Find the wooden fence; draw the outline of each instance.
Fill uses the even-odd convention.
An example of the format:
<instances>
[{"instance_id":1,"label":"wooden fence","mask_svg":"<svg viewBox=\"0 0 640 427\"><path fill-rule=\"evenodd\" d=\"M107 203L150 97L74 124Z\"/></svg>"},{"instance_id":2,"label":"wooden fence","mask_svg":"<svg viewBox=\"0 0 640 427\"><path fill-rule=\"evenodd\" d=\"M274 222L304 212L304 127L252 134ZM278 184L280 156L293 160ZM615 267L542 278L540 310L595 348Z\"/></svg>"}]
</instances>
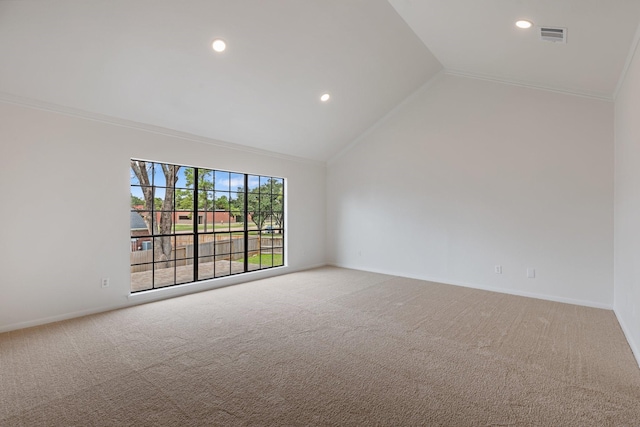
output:
<instances>
[{"instance_id":1,"label":"wooden fence","mask_svg":"<svg viewBox=\"0 0 640 427\"><path fill-rule=\"evenodd\" d=\"M229 239L212 241L199 244L198 253L201 262L209 262L225 260L236 260L244 258L244 238ZM263 237L249 236L249 245L248 250L250 256L258 253L260 248L263 253L268 253L273 246L273 252L282 253L283 240L282 237ZM131 273L146 271L153 269L153 250L143 250L130 252ZM194 245L187 245L181 247L175 248L171 255L172 260L165 268L171 268L175 266L193 265Z\"/></svg>"}]
</instances>

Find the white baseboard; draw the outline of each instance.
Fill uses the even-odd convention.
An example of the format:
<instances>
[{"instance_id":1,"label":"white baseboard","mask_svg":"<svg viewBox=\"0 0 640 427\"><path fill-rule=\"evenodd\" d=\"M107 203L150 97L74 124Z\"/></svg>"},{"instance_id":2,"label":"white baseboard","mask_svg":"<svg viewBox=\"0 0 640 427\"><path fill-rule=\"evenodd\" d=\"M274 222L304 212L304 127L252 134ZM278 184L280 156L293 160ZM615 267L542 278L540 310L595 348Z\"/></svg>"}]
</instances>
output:
<instances>
[{"instance_id":1,"label":"white baseboard","mask_svg":"<svg viewBox=\"0 0 640 427\"><path fill-rule=\"evenodd\" d=\"M623 319L614 308L613 311L624 334L634 356L638 364L640 369L640 349L634 340L630 330L629 329Z\"/></svg>"},{"instance_id":2,"label":"white baseboard","mask_svg":"<svg viewBox=\"0 0 640 427\"><path fill-rule=\"evenodd\" d=\"M360 269L336 263L327 263L336 267L360 270L415 279L457 286L513 295L539 299L588 307L611 310L614 309L612 305L589 301L549 295L502 288L498 288L479 284L454 281L444 278L413 275L408 275L402 272L398 272L380 269Z\"/></svg>"},{"instance_id":3,"label":"white baseboard","mask_svg":"<svg viewBox=\"0 0 640 427\"><path fill-rule=\"evenodd\" d=\"M258 271L216 280L191 283L192 284L179 285L151 291L131 294L127 298L127 302L117 305L98 307L51 316L0 326L0 333L8 332L31 327L39 326L47 324L100 313L179 296L206 291L281 275L322 267L328 265L325 263L309 265L294 268L290 267L275 268Z\"/></svg>"},{"instance_id":4,"label":"white baseboard","mask_svg":"<svg viewBox=\"0 0 640 427\"><path fill-rule=\"evenodd\" d=\"M85 316L110 311L117 309L127 307L127 305L116 305L118 306L113 306L94 308L56 315L47 317L40 318L28 321L15 323L7 325L0 326L0 333L8 332L47 324Z\"/></svg>"}]
</instances>

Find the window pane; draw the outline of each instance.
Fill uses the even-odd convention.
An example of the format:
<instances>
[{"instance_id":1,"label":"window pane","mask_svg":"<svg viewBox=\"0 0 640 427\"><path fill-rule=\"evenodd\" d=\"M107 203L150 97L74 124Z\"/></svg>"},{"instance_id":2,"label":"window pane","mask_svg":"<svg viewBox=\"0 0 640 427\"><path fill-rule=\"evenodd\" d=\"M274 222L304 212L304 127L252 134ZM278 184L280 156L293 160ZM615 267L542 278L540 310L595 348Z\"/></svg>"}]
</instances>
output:
<instances>
[{"instance_id":1,"label":"window pane","mask_svg":"<svg viewBox=\"0 0 640 427\"><path fill-rule=\"evenodd\" d=\"M214 189L217 191L230 191L230 172L215 171L215 182Z\"/></svg>"},{"instance_id":2,"label":"window pane","mask_svg":"<svg viewBox=\"0 0 640 427\"><path fill-rule=\"evenodd\" d=\"M136 161L132 160L130 170L130 185L140 185L151 186L153 177L153 163L149 162L141 161Z\"/></svg>"},{"instance_id":3,"label":"window pane","mask_svg":"<svg viewBox=\"0 0 640 427\"><path fill-rule=\"evenodd\" d=\"M233 253L244 253L244 233L232 233L231 238L232 244L230 250ZM239 257L237 257L234 259L244 258L243 256Z\"/></svg>"},{"instance_id":4,"label":"window pane","mask_svg":"<svg viewBox=\"0 0 640 427\"><path fill-rule=\"evenodd\" d=\"M209 279L214 277L214 264L210 257L206 258L199 258L198 269L198 279L201 280Z\"/></svg>"},{"instance_id":5,"label":"window pane","mask_svg":"<svg viewBox=\"0 0 640 427\"><path fill-rule=\"evenodd\" d=\"M233 191L242 191L242 190L244 186L244 174L232 173L230 175L230 190Z\"/></svg>"},{"instance_id":6,"label":"window pane","mask_svg":"<svg viewBox=\"0 0 640 427\"><path fill-rule=\"evenodd\" d=\"M167 183L166 178L164 170L170 171L169 165L164 165L166 169L163 169L163 164L155 163L150 171L151 172L152 185L159 187L167 187L166 181Z\"/></svg>"},{"instance_id":7,"label":"window pane","mask_svg":"<svg viewBox=\"0 0 640 427\"><path fill-rule=\"evenodd\" d=\"M264 236L261 240L261 257L260 261L261 265L261 268L268 268L273 266L272 257L272 252L273 254L272 247L273 243L271 238Z\"/></svg>"},{"instance_id":8,"label":"window pane","mask_svg":"<svg viewBox=\"0 0 640 427\"><path fill-rule=\"evenodd\" d=\"M194 192L192 190L178 189L175 192L175 210L182 210L193 211L194 196Z\"/></svg>"},{"instance_id":9,"label":"window pane","mask_svg":"<svg viewBox=\"0 0 640 427\"><path fill-rule=\"evenodd\" d=\"M248 263L247 267L249 272L250 271L255 271L260 269L260 253L259 249L254 251L249 252ZM259 248L259 243L257 238L254 245L250 245L250 247L253 246L256 248Z\"/></svg>"},{"instance_id":10,"label":"window pane","mask_svg":"<svg viewBox=\"0 0 640 427\"><path fill-rule=\"evenodd\" d=\"M169 211L155 212L154 220L156 221L154 224L154 234L164 234L162 235L172 234L174 231L174 213Z\"/></svg>"},{"instance_id":11,"label":"window pane","mask_svg":"<svg viewBox=\"0 0 640 427\"><path fill-rule=\"evenodd\" d=\"M270 250L266 250L268 251L262 251L261 256L261 267L262 269L267 268L271 268L273 265L273 261L272 254Z\"/></svg>"},{"instance_id":12,"label":"window pane","mask_svg":"<svg viewBox=\"0 0 640 427\"><path fill-rule=\"evenodd\" d=\"M271 204L272 196L269 194L262 194L261 192L259 200L259 210L262 212L266 213L270 213L272 210L272 202Z\"/></svg>"},{"instance_id":13,"label":"window pane","mask_svg":"<svg viewBox=\"0 0 640 427\"><path fill-rule=\"evenodd\" d=\"M154 199L153 208L154 210L159 211L164 210L166 207L168 211L173 209L173 205L169 206L164 206L164 202L167 193L167 189L162 187L159 188L154 186L153 191L153 201Z\"/></svg>"},{"instance_id":14,"label":"window pane","mask_svg":"<svg viewBox=\"0 0 640 427\"><path fill-rule=\"evenodd\" d=\"M211 234L206 235L202 235L198 237L199 245L199 256L202 262L214 262L214 257L213 259L215 244L215 235Z\"/></svg>"},{"instance_id":15,"label":"window pane","mask_svg":"<svg viewBox=\"0 0 640 427\"><path fill-rule=\"evenodd\" d=\"M253 175L249 175L248 178L248 191L250 192L253 190L257 190L259 187L260 183L259 176Z\"/></svg>"},{"instance_id":16,"label":"window pane","mask_svg":"<svg viewBox=\"0 0 640 427\"><path fill-rule=\"evenodd\" d=\"M231 274L231 265L228 259L224 260L215 262L215 277L218 277L227 276Z\"/></svg>"},{"instance_id":17,"label":"window pane","mask_svg":"<svg viewBox=\"0 0 640 427\"><path fill-rule=\"evenodd\" d=\"M198 186L200 190L205 190L209 191L214 190L214 182L215 176L213 170L205 169L199 169L198 171L199 181Z\"/></svg>"},{"instance_id":18,"label":"window pane","mask_svg":"<svg viewBox=\"0 0 640 427\"><path fill-rule=\"evenodd\" d=\"M257 235L253 234L254 235L250 234L248 237L248 251L249 257L259 252L260 248L260 239Z\"/></svg>"},{"instance_id":19,"label":"window pane","mask_svg":"<svg viewBox=\"0 0 640 427\"><path fill-rule=\"evenodd\" d=\"M215 230L215 223L214 212L209 211L203 212L203 215L205 223L201 225L199 225L199 229L198 227L199 232L204 232L208 233L216 231Z\"/></svg>"},{"instance_id":20,"label":"window pane","mask_svg":"<svg viewBox=\"0 0 640 427\"><path fill-rule=\"evenodd\" d=\"M224 192L216 191L215 194L215 206L216 210L225 210L225 211L229 210L229 205L230 193L228 192Z\"/></svg>"},{"instance_id":21,"label":"window pane","mask_svg":"<svg viewBox=\"0 0 640 427\"><path fill-rule=\"evenodd\" d=\"M247 198L248 210L251 212L255 212L260 210L259 207L259 197L258 193L249 193Z\"/></svg>"},{"instance_id":22,"label":"window pane","mask_svg":"<svg viewBox=\"0 0 640 427\"><path fill-rule=\"evenodd\" d=\"M216 234L214 253L216 258L216 261L228 258L228 256L231 252L231 239L230 234L226 233L221 234Z\"/></svg>"},{"instance_id":23,"label":"window pane","mask_svg":"<svg viewBox=\"0 0 640 427\"><path fill-rule=\"evenodd\" d=\"M270 194L271 192L271 185L272 179L269 177L260 176L260 192L266 194Z\"/></svg>"},{"instance_id":24,"label":"window pane","mask_svg":"<svg viewBox=\"0 0 640 427\"><path fill-rule=\"evenodd\" d=\"M283 250L278 250L274 249L273 258L273 266L275 267L284 265L284 257L282 251Z\"/></svg>"},{"instance_id":25,"label":"window pane","mask_svg":"<svg viewBox=\"0 0 640 427\"><path fill-rule=\"evenodd\" d=\"M215 196L213 191L198 191L198 202L200 210L204 210L211 211L215 209Z\"/></svg>"},{"instance_id":26,"label":"window pane","mask_svg":"<svg viewBox=\"0 0 640 427\"><path fill-rule=\"evenodd\" d=\"M190 212L176 212L176 220L174 226L175 234L192 234L194 231L193 214ZM198 227L202 227L203 215L199 213L196 217L196 221L198 222Z\"/></svg>"},{"instance_id":27,"label":"window pane","mask_svg":"<svg viewBox=\"0 0 640 427\"><path fill-rule=\"evenodd\" d=\"M256 193L249 193L247 200L247 204L249 223L249 228L254 229L258 229L261 225L261 219L259 205L259 195Z\"/></svg>"},{"instance_id":28,"label":"window pane","mask_svg":"<svg viewBox=\"0 0 640 427\"><path fill-rule=\"evenodd\" d=\"M167 261L154 264L154 288L162 287L175 284L175 269L172 261Z\"/></svg>"},{"instance_id":29,"label":"window pane","mask_svg":"<svg viewBox=\"0 0 640 427\"><path fill-rule=\"evenodd\" d=\"M189 283L194 281L194 274L192 262L186 265L182 264L178 261L175 262L179 265L176 268L176 284Z\"/></svg>"},{"instance_id":30,"label":"window pane","mask_svg":"<svg viewBox=\"0 0 640 427\"><path fill-rule=\"evenodd\" d=\"M281 234L282 229L284 224L283 223L284 216L282 211L273 211L272 214L272 218L274 230L274 234L275 233Z\"/></svg>"},{"instance_id":31,"label":"window pane","mask_svg":"<svg viewBox=\"0 0 640 427\"><path fill-rule=\"evenodd\" d=\"M176 244L174 236L164 236L160 237L154 237L154 246L153 248L156 262L160 262L166 260L171 260L175 259L176 254L174 249Z\"/></svg>"},{"instance_id":32,"label":"window pane","mask_svg":"<svg viewBox=\"0 0 640 427\"><path fill-rule=\"evenodd\" d=\"M193 215L191 212L176 212L176 221L172 229L175 234L191 234L194 232ZM196 216L196 221L198 222L198 226L200 227L203 219L202 213Z\"/></svg>"},{"instance_id":33,"label":"window pane","mask_svg":"<svg viewBox=\"0 0 640 427\"><path fill-rule=\"evenodd\" d=\"M147 264L145 265L141 265L131 266L131 291L134 292L146 290L149 290L153 288L153 264Z\"/></svg>"},{"instance_id":34,"label":"window pane","mask_svg":"<svg viewBox=\"0 0 640 427\"><path fill-rule=\"evenodd\" d=\"M132 209L141 210L148 210L152 208L147 207L146 199L144 194L145 192L150 193L152 192L152 187L131 186L131 205L130 205Z\"/></svg>"},{"instance_id":35,"label":"window pane","mask_svg":"<svg viewBox=\"0 0 640 427\"><path fill-rule=\"evenodd\" d=\"M150 232L146 222L145 223L145 218L151 221L152 217L151 212L139 211L130 211L130 229L131 237L133 238L150 235Z\"/></svg>"},{"instance_id":36,"label":"window pane","mask_svg":"<svg viewBox=\"0 0 640 427\"><path fill-rule=\"evenodd\" d=\"M134 270L131 271L139 272L149 270L152 268L150 266L153 261L153 255L152 240L147 238L139 239L135 244L137 249L130 251L130 262L131 266L139 266ZM142 265L146 265L146 267Z\"/></svg>"},{"instance_id":37,"label":"window pane","mask_svg":"<svg viewBox=\"0 0 640 427\"><path fill-rule=\"evenodd\" d=\"M238 193L232 191L229 195L229 208L230 222L232 229L236 229L240 230L244 227L243 223L244 207L244 199L239 197Z\"/></svg>"},{"instance_id":38,"label":"window pane","mask_svg":"<svg viewBox=\"0 0 640 427\"><path fill-rule=\"evenodd\" d=\"M260 240L261 243L260 248L262 250L271 250L273 246L273 242L272 235L273 234L263 233Z\"/></svg>"},{"instance_id":39,"label":"window pane","mask_svg":"<svg viewBox=\"0 0 640 427\"><path fill-rule=\"evenodd\" d=\"M141 184L139 178L136 173L134 167L130 167L130 184L131 186L135 185L139 185ZM132 162L132 166L134 163L135 162Z\"/></svg>"},{"instance_id":40,"label":"window pane","mask_svg":"<svg viewBox=\"0 0 640 427\"><path fill-rule=\"evenodd\" d=\"M215 232L226 232L230 231L230 224L229 219L228 212L221 211L217 211L214 213L215 225Z\"/></svg>"},{"instance_id":41,"label":"window pane","mask_svg":"<svg viewBox=\"0 0 640 427\"><path fill-rule=\"evenodd\" d=\"M194 189L194 177L195 169L191 167L181 167L179 170L177 175L178 177L177 181L175 185L176 188L187 189Z\"/></svg>"},{"instance_id":42,"label":"window pane","mask_svg":"<svg viewBox=\"0 0 640 427\"><path fill-rule=\"evenodd\" d=\"M194 239L193 235L177 235L175 238L175 244L172 258L179 259L183 259L188 258L192 260L194 255L194 250L193 245Z\"/></svg>"}]
</instances>

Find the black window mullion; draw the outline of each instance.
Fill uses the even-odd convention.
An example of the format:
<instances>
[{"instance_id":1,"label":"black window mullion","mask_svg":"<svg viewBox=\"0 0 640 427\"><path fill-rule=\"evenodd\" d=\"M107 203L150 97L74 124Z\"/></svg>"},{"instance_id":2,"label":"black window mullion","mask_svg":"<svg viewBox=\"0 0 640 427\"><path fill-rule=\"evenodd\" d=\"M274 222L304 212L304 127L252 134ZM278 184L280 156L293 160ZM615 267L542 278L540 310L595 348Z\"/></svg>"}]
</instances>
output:
<instances>
[{"instance_id":1,"label":"black window mullion","mask_svg":"<svg viewBox=\"0 0 640 427\"><path fill-rule=\"evenodd\" d=\"M244 253L244 272L248 272L248 266L249 250L248 252L249 245L248 222L248 174L244 174L244 207L243 205L244 211L243 213L244 217Z\"/></svg>"},{"instance_id":2,"label":"black window mullion","mask_svg":"<svg viewBox=\"0 0 640 427\"><path fill-rule=\"evenodd\" d=\"M151 186L152 190L151 213L151 230L152 254L152 289L156 289L155 261L156 257L155 248L155 235L157 219L156 220L155 197L156 193L155 180L155 163L151 163Z\"/></svg>"},{"instance_id":3,"label":"black window mullion","mask_svg":"<svg viewBox=\"0 0 640 427\"><path fill-rule=\"evenodd\" d=\"M199 172L199 168L194 168L194 212L193 216L194 222L194 246L193 255L194 259L193 264L193 280L197 281L199 277L198 274L199 242L199 232L197 220L199 212L199 202L198 198L199 188L199 178L198 176ZM207 215L206 210L203 215ZM206 217L203 222L206 223Z\"/></svg>"},{"instance_id":4,"label":"black window mullion","mask_svg":"<svg viewBox=\"0 0 640 427\"><path fill-rule=\"evenodd\" d=\"M177 284L178 280L177 269L177 249L176 222L177 222L176 215L176 205L177 201L176 198L177 192L176 188L177 180L175 177L181 167L173 164L170 169L172 173L171 182L172 180L171 189L173 202L171 208L171 222L173 226L169 239L171 247L171 256L168 262L173 264L173 272L174 274L173 285ZM169 191L168 184L168 177L165 177L165 186L167 186L167 191ZM166 199L166 192L165 197Z\"/></svg>"}]
</instances>

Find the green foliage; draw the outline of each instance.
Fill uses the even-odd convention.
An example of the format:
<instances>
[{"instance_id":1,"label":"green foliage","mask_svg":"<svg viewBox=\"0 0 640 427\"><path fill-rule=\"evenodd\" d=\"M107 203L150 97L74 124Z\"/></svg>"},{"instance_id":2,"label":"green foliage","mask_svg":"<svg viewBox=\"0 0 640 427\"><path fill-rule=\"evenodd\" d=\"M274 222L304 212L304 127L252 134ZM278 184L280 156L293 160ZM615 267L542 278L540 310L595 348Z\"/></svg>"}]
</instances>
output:
<instances>
[{"instance_id":1,"label":"green foliage","mask_svg":"<svg viewBox=\"0 0 640 427\"><path fill-rule=\"evenodd\" d=\"M189 190L184 190L178 189L175 191L176 195L176 210L184 210L193 211L193 191Z\"/></svg>"},{"instance_id":2,"label":"green foliage","mask_svg":"<svg viewBox=\"0 0 640 427\"><path fill-rule=\"evenodd\" d=\"M213 209L214 205L213 194L214 185L212 179L213 171L205 169L198 169L198 210L205 210L209 211ZM195 168L184 168L184 174L186 185L190 190L180 189L176 189L176 209L181 210L194 210L194 198Z\"/></svg>"},{"instance_id":3,"label":"green foliage","mask_svg":"<svg viewBox=\"0 0 640 427\"><path fill-rule=\"evenodd\" d=\"M262 254L260 255L253 255L248 258L248 264L260 264L263 266L279 266L283 265L283 254ZM236 262L244 262L244 259L240 259Z\"/></svg>"},{"instance_id":4,"label":"green foliage","mask_svg":"<svg viewBox=\"0 0 640 427\"><path fill-rule=\"evenodd\" d=\"M145 201L142 199L138 197L131 194L131 206L132 208L138 206L145 206Z\"/></svg>"},{"instance_id":5,"label":"green foliage","mask_svg":"<svg viewBox=\"0 0 640 427\"><path fill-rule=\"evenodd\" d=\"M270 177L267 182L259 187L253 189L249 192L247 201L248 211L252 220L260 231L262 229L266 221L270 219L276 223L281 228L283 205L283 185L282 181Z\"/></svg>"},{"instance_id":6,"label":"green foliage","mask_svg":"<svg viewBox=\"0 0 640 427\"><path fill-rule=\"evenodd\" d=\"M229 200L229 208L231 212L231 215L238 217L244 217L244 187L237 187L237 198Z\"/></svg>"},{"instance_id":7,"label":"green foliage","mask_svg":"<svg viewBox=\"0 0 640 427\"><path fill-rule=\"evenodd\" d=\"M229 209L229 199L224 195L215 200L215 208L221 210L228 211Z\"/></svg>"},{"instance_id":8,"label":"green foliage","mask_svg":"<svg viewBox=\"0 0 640 427\"><path fill-rule=\"evenodd\" d=\"M273 218L278 228L282 228L284 224L283 225L284 203L283 182L279 180L274 182L272 187L273 199L272 204L273 214Z\"/></svg>"},{"instance_id":9,"label":"green foliage","mask_svg":"<svg viewBox=\"0 0 640 427\"><path fill-rule=\"evenodd\" d=\"M158 211L162 210L163 202L164 202L162 198L158 197L154 198L154 208L157 212Z\"/></svg>"}]
</instances>

